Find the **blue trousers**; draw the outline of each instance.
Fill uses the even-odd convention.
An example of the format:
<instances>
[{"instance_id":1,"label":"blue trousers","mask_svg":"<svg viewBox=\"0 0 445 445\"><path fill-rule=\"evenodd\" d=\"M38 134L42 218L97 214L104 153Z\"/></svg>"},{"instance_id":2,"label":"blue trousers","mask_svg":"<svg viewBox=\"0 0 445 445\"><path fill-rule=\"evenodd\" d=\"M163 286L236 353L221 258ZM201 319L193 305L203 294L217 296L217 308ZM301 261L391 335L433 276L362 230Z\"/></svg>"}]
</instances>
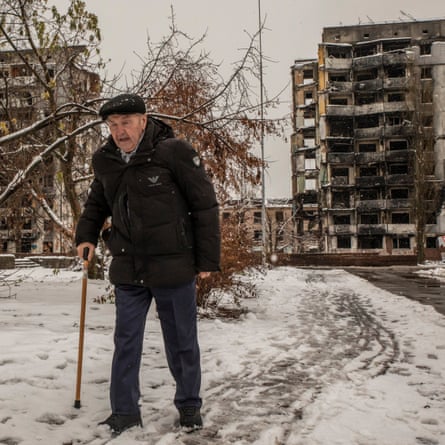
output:
<instances>
[{"instance_id":1,"label":"blue trousers","mask_svg":"<svg viewBox=\"0 0 445 445\"><path fill-rule=\"evenodd\" d=\"M185 285L174 288L148 288L128 285L116 286L116 317L114 339L115 347L112 364L110 392L112 414L138 414L140 393L139 375L146 319L153 297L155 300L160 321L168 365L176 384L176 392L174 398L174 402L177 408L185 406L201 406L202 402L199 395L201 383L200 352L197 335L197 315L195 285L195 280Z\"/></svg>"}]
</instances>

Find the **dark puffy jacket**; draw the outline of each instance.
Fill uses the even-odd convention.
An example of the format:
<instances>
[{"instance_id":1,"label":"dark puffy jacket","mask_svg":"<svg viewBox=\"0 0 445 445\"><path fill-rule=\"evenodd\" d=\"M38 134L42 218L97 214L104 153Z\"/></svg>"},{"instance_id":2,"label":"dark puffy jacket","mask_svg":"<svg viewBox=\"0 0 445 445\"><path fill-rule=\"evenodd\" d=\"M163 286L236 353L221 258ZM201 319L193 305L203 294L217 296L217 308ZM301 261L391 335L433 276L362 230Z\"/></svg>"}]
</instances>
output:
<instances>
[{"instance_id":1,"label":"dark puffy jacket","mask_svg":"<svg viewBox=\"0 0 445 445\"><path fill-rule=\"evenodd\" d=\"M189 281L200 271L219 271L220 243L218 205L213 187L195 150L187 142L174 138L171 127L159 120L149 118L144 136L139 147L127 164L122 160L120 152L111 137L108 142L93 155L94 180L76 231L76 245L86 241L96 245L103 224L107 217L112 216L111 232L106 243L113 257L109 273L111 282L115 284L130 284L159 287L174 287Z\"/></svg>"}]
</instances>

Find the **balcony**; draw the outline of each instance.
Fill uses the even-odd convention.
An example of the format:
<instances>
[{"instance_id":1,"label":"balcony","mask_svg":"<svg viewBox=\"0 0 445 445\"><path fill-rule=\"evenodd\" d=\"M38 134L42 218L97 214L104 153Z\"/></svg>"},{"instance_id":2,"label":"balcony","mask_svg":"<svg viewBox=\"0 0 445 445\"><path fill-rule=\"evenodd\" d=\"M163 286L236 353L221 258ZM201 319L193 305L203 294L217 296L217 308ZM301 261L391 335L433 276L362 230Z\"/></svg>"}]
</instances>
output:
<instances>
[{"instance_id":1,"label":"balcony","mask_svg":"<svg viewBox=\"0 0 445 445\"><path fill-rule=\"evenodd\" d=\"M385 178L382 176L366 176L362 177L357 177L356 180L356 186L360 188L366 188L383 187L385 184Z\"/></svg>"},{"instance_id":2,"label":"balcony","mask_svg":"<svg viewBox=\"0 0 445 445\"><path fill-rule=\"evenodd\" d=\"M374 55L359 57L353 59L353 69L356 70L365 70L378 67L383 64L382 63L382 54L374 54Z\"/></svg>"},{"instance_id":3,"label":"balcony","mask_svg":"<svg viewBox=\"0 0 445 445\"><path fill-rule=\"evenodd\" d=\"M354 225L347 224L341 225L329 225L328 228L328 234L331 235L354 235L356 232L356 226Z\"/></svg>"},{"instance_id":4,"label":"balcony","mask_svg":"<svg viewBox=\"0 0 445 445\"><path fill-rule=\"evenodd\" d=\"M372 114L379 114L383 113L384 109L386 108L384 103L382 102L377 102L375 103L368 104L362 105L356 105L355 108L355 115L358 116L362 116Z\"/></svg>"},{"instance_id":5,"label":"balcony","mask_svg":"<svg viewBox=\"0 0 445 445\"><path fill-rule=\"evenodd\" d=\"M357 153L356 156L356 163L359 164L366 164L383 162L385 158L385 156L383 152L368 152L364 153Z\"/></svg>"},{"instance_id":6,"label":"balcony","mask_svg":"<svg viewBox=\"0 0 445 445\"><path fill-rule=\"evenodd\" d=\"M391 162L407 162L409 159L413 154L413 152L408 150L393 150L389 151L386 151L385 154L386 161Z\"/></svg>"},{"instance_id":7,"label":"balcony","mask_svg":"<svg viewBox=\"0 0 445 445\"><path fill-rule=\"evenodd\" d=\"M380 210L385 209L385 200L377 199L375 200L362 200L357 203L357 210L361 212L365 212L369 210Z\"/></svg>"},{"instance_id":8,"label":"balcony","mask_svg":"<svg viewBox=\"0 0 445 445\"><path fill-rule=\"evenodd\" d=\"M414 235L416 229L415 224L388 224L387 227L387 233L390 234Z\"/></svg>"},{"instance_id":9,"label":"balcony","mask_svg":"<svg viewBox=\"0 0 445 445\"><path fill-rule=\"evenodd\" d=\"M352 82L348 81L329 81L327 84L327 89L331 92L346 92L350 93L352 89Z\"/></svg>"},{"instance_id":10,"label":"balcony","mask_svg":"<svg viewBox=\"0 0 445 445\"><path fill-rule=\"evenodd\" d=\"M350 179L346 176L337 176L331 178L331 185L334 186L346 186L350 185L349 180Z\"/></svg>"},{"instance_id":11,"label":"balcony","mask_svg":"<svg viewBox=\"0 0 445 445\"><path fill-rule=\"evenodd\" d=\"M327 105L326 110L326 115L331 116L353 116L355 112L355 106L353 105Z\"/></svg>"},{"instance_id":12,"label":"balcony","mask_svg":"<svg viewBox=\"0 0 445 445\"><path fill-rule=\"evenodd\" d=\"M373 139L378 138L381 136L382 132L382 127L374 127L370 128L360 128L354 129L354 137L358 139L362 138L365 139Z\"/></svg>"},{"instance_id":13,"label":"balcony","mask_svg":"<svg viewBox=\"0 0 445 445\"><path fill-rule=\"evenodd\" d=\"M350 70L352 66L352 58L338 58L326 57L324 60L324 65L326 70Z\"/></svg>"},{"instance_id":14,"label":"balcony","mask_svg":"<svg viewBox=\"0 0 445 445\"><path fill-rule=\"evenodd\" d=\"M392 209L390 210L399 209L409 209L411 206L411 201L408 199L388 199L386 202L387 209Z\"/></svg>"},{"instance_id":15,"label":"balcony","mask_svg":"<svg viewBox=\"0 0 445 445\"><path fill-rule=\"evenodd\" d=\"M394 112L403 112L412 111L413 107L409 105L406 101L396 101L394 102L384 102L383 105L383 111L387 113Z\"/></svg>"},{"instance_id":16,"label":"balcony","mask_svg":"<svg viewBox=\"0 0 445 445\"><path fill-rule=\"evenodd\" d=\"M408 79L405 77L392 77L390 78L385 78L383 81L383 88L386 90L392 90L392 89L400 91L400 90L404 90L408 89Z\"/></svg>"},{"instance_id":17,"label":"balcony","mask_svg":"<svg viewBox=\"0 0 445 445\"><path fill-rule=\"evenodd\" d=\"M383 127L383 136L386 137L408 137L414 134L414 127L411 125L394 125L392 126L387 126Z\"/></svg>"},{"instance_id":18,"label":"balcony","mask_svg":"<svg viewBox=\"0 0 445 445\"><path fill-rule=\"evenodd\" d=\"M384 52L382 61L385 66L392 65L405 65L407 62L408 58L406 53L405 52L401 52L399 53L385 53Z\"/></svg>"},{"instance_id":19,"label":"balcony","mask_svg":"<svg viewBox=\"0 0 445 445\"><path fill-rule=\"evenodd\" d=\"M357 227L357 234L360 235L383 235L387 233L387 228L385 224L358 224Z\"/></svg>"},{"instance_id":20,"label":"balcony","mask_svg":"<svg viewBox=\"0 0 445 445\"><path fill-rule=\"evenodd\" d=\"M373 79L360 81L356 81L354 82L352 87L355 92L360 91L372 92L381 90L383 87L383 80L380 78L376 79Z\"/></svg>"},{"instance_id":21,"label":"balcony","mask_svg":"<svg viewBox=\"0 0 445 445\"><path fill-rule=\"evenodd\" d=\"M353 207L351 205L350 200L335 200L332 202L332 206L331 209L342 210L347 210L345 209L352 210L353 210Z\"/></svg>"},{"instance_id":22,"label":"balcony","mask_svg":"<svg viewBox=\"0 0 445 445\"><path fill-rule=\"evenodd\" d=\"M412 185L414 184L414 180L412 176L407 174L395 174L393 175L388 175L386 181L387 185L391 186L396 185Z\"/></svg>"},{"instance_id":23,"label":"balcony","mask_svg":"<svg viewBox=\"0 0 445 445\"><path fill-rule=\"evenodd\" d=\"M355 156L355 154L353 153L328 153L328 162L332 164L349 164L347 165L353 164Z\"/></svg>"}]
</instances>

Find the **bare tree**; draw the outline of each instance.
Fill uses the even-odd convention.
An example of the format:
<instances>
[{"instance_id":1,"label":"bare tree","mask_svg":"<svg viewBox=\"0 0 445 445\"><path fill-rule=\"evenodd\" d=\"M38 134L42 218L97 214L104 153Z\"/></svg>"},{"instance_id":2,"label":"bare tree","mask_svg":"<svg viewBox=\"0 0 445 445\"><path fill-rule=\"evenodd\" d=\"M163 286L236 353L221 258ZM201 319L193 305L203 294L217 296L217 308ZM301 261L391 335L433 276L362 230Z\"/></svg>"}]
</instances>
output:
<instances>
[{"instance_id":1,"label":"bare tree","mask_svg":"<svg viewBox=\"0 0 445 445\"><path fill-rule=\"evenodd\" d=\"M1 95L0 108L0 150L3 162L0 202L8 201L8 226L15 235L14 239L20 244L22 230L30 218L32 227L39 225L37 219L42 216L42 208L47 218L52 219L59 212L57 225L65 235L72 235L72 223L80 214L80 207L74 183L78 168L87 165L82 159L86 142L85 136L78 140L78 135L85 135L90 126L85 124L95 112L88 102L97 97L100 90L99 76L90 69L101 64L98 52L100 34L96 17L86 11L84 1L72 0L65 14L60 14L56 8L48 6L47 1L23 0L0 0L0 55L1 59L0 86ZM60 202L67 211L60 212ZM40 227L43 232L45 224L41 221ZM66 213L67 217L63 218L60 213Z\"/></svg>"},{"instance_id":2,"label":"bare tree","mask_svg":"<svg viewBox=\"0 0 445 445\"><path fill-rule=\"evenodd\" d=\"M435 165L433 123L433 117L428 111L428 106L432 101L432 79L421 80L421 67L415 67L413 71L409 86L409 94L411 98L413 136L410 140L414 155L413 160L414 184L413 209L416 228L417 254L417 262L422 264L425 260L425 252L427 229L427 224L435 224L437 215L440 211L441 203L441 195L440 190L441 182L437 180L434 173Z\"/></svg>"},{"instance_id":3,"label":"bare tree","mask_svg":"<svg viewBox=\"0 0 445 445\"><path fill-rule=\"evenodd\" d=\"M202 48L205 41L205 34L195 40L176 28L173 11L169 33L159 43L147 39L146 53L139 56L141 66L124 77L120 73L111 79L99 78L103 65L99 54L100 30L97 17L87 11L82 0L71 0L66 13L62 14L54 7L49 7L47 0L0 0L0 58L19 58L27 81L32 83L28 89L18 88L16 76L0 71L0 150L4 166L0 174L0 207L6 208L3 216L8 218L8 227L14 227L15 237L19 241L24 227L22 208L25 200L34 218L43 213L45 219L71 247L71 240L92 175L90 158L93 150L101 145L107 135L100 126L97 110L104 100L124 91L137 93L146 100L150 115L170 121L177 135L190 141L200 153L216 187L221 203L232 193L239 193L249 185L255 186L261 179L262 160L254 152L260 141L261 126L266 134L281 135L285 123L278 120L261 119L256 85L259 73L259 55L256 46L257 35L247 35L248 44L227 79L221 75L220 68ZM230 284L233 274L256 262L246 240L245 229L226 221L222 228L224 273L201 285L200 296L207 293L205 286L219 286L223 283ZM268 99L266 91L263 105L266 111L277 103L276 99ZM17 221L13 220L13 209L17 209Z\"/></svg>"},{"instance_id":4,"label":"bare tree","mask_svg":"<svg viewBox=\"0 0 445 445\"><path fill-rule=\"evenodd\" d=\"M249 37L249 44L227 80L220 75L219 66L212 61L209 54L200 49L206 36L193 40L176 28L173 15L170 34L158 43L147 40L147 53L140 57L140 69L131 73L123 88L116 77L111 80L99 79L93 68L102 67L99 56L100 32L96 16L87 12L84 1L71 0L66 13L62 14L54 7L49 7L46 0L0 0L2 13L0 23L0 46L4 55L19 55L26 77L32 79L34 96L23 96L24 91L16 87L13 76L0 75L0 86L4 99L1 103L0 148L5 167L1 179L0 203L25 196L33 200L33 205L45 210L47 215L64 234L70 235L80 213L78 183L83 179L90 179L90 150L85 145L94 140L97 147L103 135L98 128L99 121L96 116L99 89L104 88L103 96L108 97L123 90L135 92L146 98L151 114L172 121L177 134L188 139L200 152L216 185L221 199L231 192L238 191L247 183L256 184L260 179L261 160L252 153L258 141L261 121L258 117L259 103L250 86L250 81L255 80L258 72L258 53L255 46L255 35ZM69 218L55 218L54 198L48 195L41 180L45 178L56 178L61 188L60 196L69 203ZM265 121L266 133L280 133L280 121ZM28 113L27 119L19 118L20 113ZM266 107L275 104L271 101L265 101Z\"/></svg>"}]
</instances>

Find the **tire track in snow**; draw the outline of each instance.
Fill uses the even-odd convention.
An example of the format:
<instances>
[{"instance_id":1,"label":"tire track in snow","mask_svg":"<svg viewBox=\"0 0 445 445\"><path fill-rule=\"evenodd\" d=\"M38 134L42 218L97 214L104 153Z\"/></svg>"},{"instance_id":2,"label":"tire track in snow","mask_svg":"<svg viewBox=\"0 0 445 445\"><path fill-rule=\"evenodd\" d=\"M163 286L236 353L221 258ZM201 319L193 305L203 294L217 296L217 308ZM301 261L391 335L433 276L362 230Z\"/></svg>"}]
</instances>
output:
<instances>
[{"instance_id":1,"label":"tire track in snow","mask_svg":"<svg viewBox=\"0 0 445 445\"><path fill-rule=\"evenodd\" d=\"M279 445L303 437L300 425L305 410L329 384L363 374L368 378L385 373L399 355L399 346L393 333L372 313L371 306L363 298L352 292L345 292L335 285L336 273L297 270L299 274L306 273L306 286L297 290L290 288L286 291L297 300L294 319L285 316L290 308L283 308L283 324L278 332L268 332L269 346L263 351L246 349L240 372L221 381L211 383L205 394L206 422L213 433L212 443L246 445L270 436L270 442ZM202 445L208 443L208 438L199 433L181 439L184 445ZM265 295L274 293L263 284L261 293ZM288 273L297 273L292 268ZM332 278L332 283L325 280ZM289 304L293 304L290 297Z\"/></svg>"}]
</instances>

